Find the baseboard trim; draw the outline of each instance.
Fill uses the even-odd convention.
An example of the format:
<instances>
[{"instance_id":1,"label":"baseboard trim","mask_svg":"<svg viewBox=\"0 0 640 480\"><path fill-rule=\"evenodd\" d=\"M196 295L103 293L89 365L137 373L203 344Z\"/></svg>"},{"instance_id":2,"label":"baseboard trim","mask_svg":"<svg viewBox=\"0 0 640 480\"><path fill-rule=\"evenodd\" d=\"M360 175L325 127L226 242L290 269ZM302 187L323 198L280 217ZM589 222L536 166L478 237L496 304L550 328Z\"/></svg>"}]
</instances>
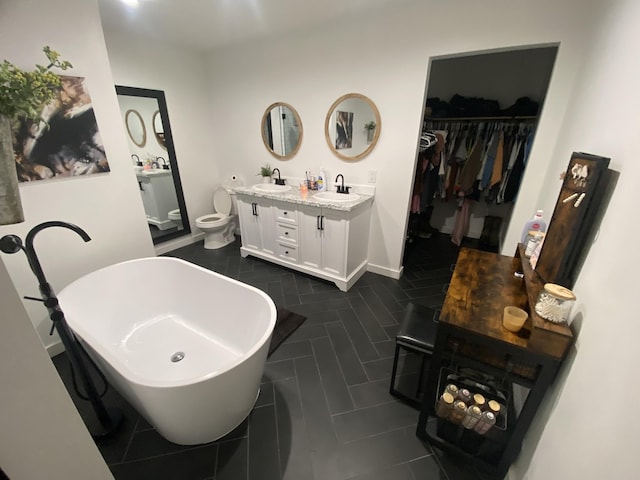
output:
<instances>
[{"instance_id":1,"label":"baseboard trim","mask_svg":"<svg viewBox=\"0 0 640 480\"><path fill-rule=\"evenodd\" d=\"M155 250L156 256L158 256L179 248L198 242L204 238L204 233L200 232L192 235L188 235L156 245Z\"/></svg>"},{"instance_id":2,"label":"baseboard trim","mask_svg":"<svg viewBox=\"0 0 640 480\"><path fill-rule=\"evenodd\" d=\"M46 346L46 350L50 358L51 357L52 358L64 352L65 350L63 343L60 340L55 343Z\"/></svg>"},{"instance_id":3,"label":"baseboard trim","mask_svg":"<svg viewBox=\"0 0 640 480\"><path fill-rule=\"evenodd\" d=\"M399 269L393 269L369 263L367 266L367 271L388 277L398 280L402 277L404 266Z\"/></svg>"}]
</instances>

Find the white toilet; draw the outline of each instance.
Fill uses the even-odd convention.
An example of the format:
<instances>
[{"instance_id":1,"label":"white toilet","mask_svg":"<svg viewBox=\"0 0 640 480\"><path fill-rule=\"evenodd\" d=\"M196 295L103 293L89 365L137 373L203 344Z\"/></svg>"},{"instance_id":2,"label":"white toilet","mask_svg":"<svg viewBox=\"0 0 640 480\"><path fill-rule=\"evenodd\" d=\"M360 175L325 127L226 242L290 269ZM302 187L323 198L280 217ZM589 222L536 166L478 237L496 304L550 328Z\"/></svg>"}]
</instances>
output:
<instances>
[{"instance_id":1,"label":"white toilet","mask_svg":"<svg viewBox=\"0 0 640 480\"><path fill-rule=\"evenodd\" d=\"M221 248L231 243L235 240L234 232L235 228L235 210L231 195L231 191L221 186L216 188L213 194L213 204L215 213L202 216L195 220L196 226L205 233L204 244L204 248L209 249L216 249Z\"/></svg>"},{"instance_id":2,"label":"white toilet","mask_svg":"<svg viewBox=\"0 0 640 480\"><path fill-rule=\"evenodd\" d=\"M178 229L182 229L182 221L181 214L179 209L175 209L168 212L168 219L175 223L178 228Z\"/></svg>"}]
</instances>

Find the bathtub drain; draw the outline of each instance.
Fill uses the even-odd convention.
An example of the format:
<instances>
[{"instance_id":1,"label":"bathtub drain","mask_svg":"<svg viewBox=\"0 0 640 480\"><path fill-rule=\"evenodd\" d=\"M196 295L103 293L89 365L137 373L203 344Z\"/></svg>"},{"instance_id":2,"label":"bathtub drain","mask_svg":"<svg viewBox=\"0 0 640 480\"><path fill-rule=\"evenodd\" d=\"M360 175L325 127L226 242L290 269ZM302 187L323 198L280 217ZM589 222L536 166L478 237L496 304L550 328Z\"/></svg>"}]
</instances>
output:
<instances>
[{"instance_id":1,"label":"bathtub drain","mask_svg":"<svg viewBox=\"0 0 640 480\"><path fill-rule=\"evenodd\" d=\"M180 351L175 353L171 356L171 361L175 363L180 361L185 357L185 353Z\"/></svg>"}]
</instances>

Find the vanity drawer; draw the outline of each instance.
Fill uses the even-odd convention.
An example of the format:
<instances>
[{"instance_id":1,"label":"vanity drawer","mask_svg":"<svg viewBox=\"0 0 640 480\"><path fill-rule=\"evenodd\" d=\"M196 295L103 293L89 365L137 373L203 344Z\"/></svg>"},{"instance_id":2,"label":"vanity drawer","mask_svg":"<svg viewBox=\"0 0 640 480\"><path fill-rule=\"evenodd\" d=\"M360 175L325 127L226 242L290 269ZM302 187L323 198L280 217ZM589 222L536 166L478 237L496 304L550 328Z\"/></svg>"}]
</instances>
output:
<instances>
[{"instance_id":1,"label":"vanity drawer","mask_svg":"<svg viewBox=\"0 0 640 480\"><path fill-rule=\"evenodd\" d=\"M278 241L282 240L296 244L298 243L298 226L280 222L276 224L276 237Z\"/></svg>"},{"instance_id":2,"label":"vanity drawer","mask_svg":"<svg viewBox=\"0 0 640 480\"><path fill-rule=\"evenodd\" d=\"M293 262L297 262L297 246L293 246L282 243L278 243L276 250L277 256L282 259Z\"/></svg>"},{"instance_id":3,"label":"vanity drawer","mask_svg":"<svg viewBox=\"0 0 640 480\"><path fill-rule=\"evenodd\" d=\"M290 224L294 225L298 225L297 216L297 210L294 208L287 208L286 204L281 202L277 202L274 206L274 215L277 222Z\"/></svg>"}]
</instances>

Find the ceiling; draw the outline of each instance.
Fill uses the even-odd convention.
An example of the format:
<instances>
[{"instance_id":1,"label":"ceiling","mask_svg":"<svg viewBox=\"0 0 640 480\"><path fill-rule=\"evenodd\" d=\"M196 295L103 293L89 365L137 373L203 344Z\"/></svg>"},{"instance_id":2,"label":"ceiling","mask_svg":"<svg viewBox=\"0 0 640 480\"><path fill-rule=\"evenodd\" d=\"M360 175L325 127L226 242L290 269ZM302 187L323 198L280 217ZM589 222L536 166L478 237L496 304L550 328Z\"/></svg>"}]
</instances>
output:
<instances>
[{"instance_id":1,"label":"ceiling","mask_svg":"<svg viewBox=\"0 0 640 480\"><path fill-rule=\"evenodd\" d=\"M137 7L128 7L120 0L98 0L104 29L110 33L122 32L145 37L195 50L205 51L263 37L275 35L310 27L341 18L360 16L392 4L397 5L411 0L140 0Z\"/></svg>"}]
</instances>

